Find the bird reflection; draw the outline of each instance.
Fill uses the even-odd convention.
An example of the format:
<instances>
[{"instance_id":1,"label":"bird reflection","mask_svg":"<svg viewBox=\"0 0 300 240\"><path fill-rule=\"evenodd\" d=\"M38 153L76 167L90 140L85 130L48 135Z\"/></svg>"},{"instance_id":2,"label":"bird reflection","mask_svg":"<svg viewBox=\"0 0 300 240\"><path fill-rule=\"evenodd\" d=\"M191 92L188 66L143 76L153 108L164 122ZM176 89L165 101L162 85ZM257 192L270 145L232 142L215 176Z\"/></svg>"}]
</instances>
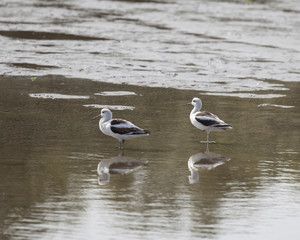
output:
<instances>
[{"instance_id":1,"label":"bird reflection","mask_svg":"<svg viewBox=\"0 0 300 240\"><path fill-rule=\"evenodd\" d=\"M105 185L109 183L110 181L110 175L113 174L127 174L132 172L142 167L147 165L147 163L137 160L131 157L125 156L121 153L118 156L107 159L101 160L98 165L97 169L98 177L98 181L99 185Z\"/></svg>"},{"instance_id":2,"label":"bird reflection","mask_svg":"<svg viewBox=\"0 0 300 240\"><path fill-rule=\"evenodd\" d=\"M199 180L199 171L208 171L213 169L225 163L231 159L212 152L206 151L207 152L202 152L195 154L191 156L190 157L188 161L188 167L191 173L189 177L189 182L190 184L197 183Z\"/></svg>"}]
</instances>

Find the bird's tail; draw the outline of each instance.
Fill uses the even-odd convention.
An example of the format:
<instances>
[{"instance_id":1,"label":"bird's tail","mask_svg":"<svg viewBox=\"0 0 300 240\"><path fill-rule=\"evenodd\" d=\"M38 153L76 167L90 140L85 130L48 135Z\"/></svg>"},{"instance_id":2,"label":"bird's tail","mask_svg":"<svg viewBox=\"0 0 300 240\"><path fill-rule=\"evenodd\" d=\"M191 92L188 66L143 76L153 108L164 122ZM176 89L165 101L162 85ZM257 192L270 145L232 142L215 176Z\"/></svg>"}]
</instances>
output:
<instances>
[{"instance_id":1,"label":"bird's tail","mask_svg":"<svg viewBox=\"0 0 300 240\"><path fill-rule=\"evenodd\" d=\"M145 134L146 134L150 135L150 131L148 130L144 130Z\"/></svg>"},{"instance_id":2,"label":"bird's tail","mask_svg":"<svg viewBox=\"0 0 300 240\"><path fill-rule=\"evenodd\" d=\"M232 129L232 126L227 124L219 124L214 126L216 127L223 130Z\"/></svg>"}]
</instances>

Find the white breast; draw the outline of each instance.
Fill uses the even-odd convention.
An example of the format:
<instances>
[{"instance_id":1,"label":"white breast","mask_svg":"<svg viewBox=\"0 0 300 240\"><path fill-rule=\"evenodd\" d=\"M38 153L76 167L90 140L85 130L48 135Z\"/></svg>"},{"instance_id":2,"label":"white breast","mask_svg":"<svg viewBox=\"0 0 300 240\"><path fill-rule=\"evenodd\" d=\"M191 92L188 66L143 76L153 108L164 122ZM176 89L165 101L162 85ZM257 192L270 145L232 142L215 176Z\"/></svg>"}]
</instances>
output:
<instances>
[{"instance_id":1,"label":"white breast","mask_svg":"<svg viewBox=\"0 0 300 240\"><path fill-rule=\"evenodd\" d=\"M196 113L194 114L191 113L190 116L190 120L192 124L193 125L199 129L204 130L208 129L207 128L207 127L198 122L195 118Z\"/></svg>"},{"instance_id":2,"label":"white breast","mask_svg":"<svg viewBox=\"0 0 300 240\"><path fill-rule=\"evenodd\" d=\"M105 133L103 134L111 136L112 134L111 130L110 129L110 121L106 121L105 123L102 119L99 121L99 127L102 133Z\"/></svg>"}]
</instances>

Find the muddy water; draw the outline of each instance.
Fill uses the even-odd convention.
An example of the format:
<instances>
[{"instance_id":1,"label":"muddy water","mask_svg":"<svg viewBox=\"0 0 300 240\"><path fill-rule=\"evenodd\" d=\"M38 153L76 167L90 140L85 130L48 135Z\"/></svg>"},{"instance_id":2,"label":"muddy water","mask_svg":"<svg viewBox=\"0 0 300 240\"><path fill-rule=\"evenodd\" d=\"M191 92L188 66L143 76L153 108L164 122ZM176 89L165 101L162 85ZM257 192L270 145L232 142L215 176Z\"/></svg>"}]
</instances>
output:
<instances>
[{"instance_id":1,"label":"muddy water","mask_svg":"<svg viewBox=\"0 0 300 240\"><path fill-rule=\"evenodd\" d=\"M298 239L300 215L299 163L300 155L299 68L300 10L298 0L220 1L191 0L185 1L121 1L73 0L65 1L0 1L0 129L0 239L197 239ZM104 107L111 108L115 116L125 118L150 131L151 136L126 142L124 153L120 155L117 141L101 134L96 120L91 120ZM211 143L208 154L204 143L205 135L190 124L188 116L191 108L179 106L196 96L203 98L204 109L215 113L234 127L232 131L210 134L216 145ZM102 171L101 166L110 166L112 171Z\"/></svg>"},{"instance_id":2,"label":"muddy water","mask_svg":"<svg viewBox=\"0 0 300 240\"><path fill-rule=\"evenodd\" d=\"M202 95L204 108L216 113L233 126L233 131L211 133L211 139L217 142L210 145L210 155L205 155L206 145L199 142L207 137L191 125L188 116L191 108L176 105L188 102L193 96L200 96L199 92L160 88L150 88L102 83L81 79L67 79L61 76L38 77L34 81L28 77L1 77L0 121L1 125L1 175L1 239L88 239L92 238L115 239L200 239L239 239L243 237L250 239L270 239L280 236L295 240L299 233L299 158L299 84L285 83L289 91L283 91L286 97L274 99L260 99ZM99 133L97 120L90 119L99 113L98 105L111 107L115 116L125 118L151 131L151 136L126 142L123 156L119 156L118 141ZM97 167L99 162L116 161L119 157L123 162L129 160L147 165L126 174L112 174L106 179L98 180ZM213 162L209 167L201 166L191 167L191 161L203 159Z\"/></svg>"}]
</instances>

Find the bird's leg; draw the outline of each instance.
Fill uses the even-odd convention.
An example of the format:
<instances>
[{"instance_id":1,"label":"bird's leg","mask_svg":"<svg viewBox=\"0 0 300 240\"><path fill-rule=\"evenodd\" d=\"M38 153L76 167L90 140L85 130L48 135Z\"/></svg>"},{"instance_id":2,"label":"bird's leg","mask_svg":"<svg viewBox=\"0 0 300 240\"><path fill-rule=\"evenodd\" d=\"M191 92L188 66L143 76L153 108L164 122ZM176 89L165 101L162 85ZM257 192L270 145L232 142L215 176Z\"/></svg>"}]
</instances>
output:
<instances>
[{"instance_id":1,"label":"bird's leg","mask_svg":"<svg viewBox=\"0 0 300 240\"><path fill-rule=\"evenodd\" d=\"M207 145L207 150L208 148L208 144L211 143L215 143L215 141L209 141L210 131L206 130L207 134L207 138L206 141L199 141L202 143L206 143Z\"/></svg>"},{"instance_id":2,"label":"bird's leg","mask_svg":"<svg viewBox=\"0 0 300 240\"><path fill-rule=\"evenodd\" d=\"M210 133L211 132L207 131L207 143L209 143L209 137Z\"/></svg>"},{"instance_id":3,"label":"bird's leg","mask_svg":"<svg viewBox=\"0 0 300 240\"><path fill-rule=\"evenodd\" d=\"M120 141L120 145L119 149L122 150L123 150L122 144L126 141L124 140L120 140L119 143Z\"/></svg>"},{"instance_id":4,"label":"bird's leg","mask_svg":"<svg viewBox=\"0 0 300 240\"><path fill-rule=\"evenodd\" d=\"M209 144L210 143L217 143L214 141L209 141L210 133L210 131L207 131L207 141L205 141Z\"/></svg>"},{"instance_id":5,"label":"bird's leg","mask_svg":"<svg viewBox=\"0 0 300 240\"><path fill-rule=\"evenodd\" d=\"M209 133L211 132L207 131L206 130L207 134L207 140L205 141L201 141L199 142L204 143L208 144L209 142Z\"/></svg>"},{"instance_id":6,"label":"bird's leg","mask_svg":"<svg viewBox=\"0 0 300 240\"><path fill-rule=\"evenodd\" d=\"M207 140L206 147L206 152L209 152L209 142Z\"/></svg>"}]
</instances>

